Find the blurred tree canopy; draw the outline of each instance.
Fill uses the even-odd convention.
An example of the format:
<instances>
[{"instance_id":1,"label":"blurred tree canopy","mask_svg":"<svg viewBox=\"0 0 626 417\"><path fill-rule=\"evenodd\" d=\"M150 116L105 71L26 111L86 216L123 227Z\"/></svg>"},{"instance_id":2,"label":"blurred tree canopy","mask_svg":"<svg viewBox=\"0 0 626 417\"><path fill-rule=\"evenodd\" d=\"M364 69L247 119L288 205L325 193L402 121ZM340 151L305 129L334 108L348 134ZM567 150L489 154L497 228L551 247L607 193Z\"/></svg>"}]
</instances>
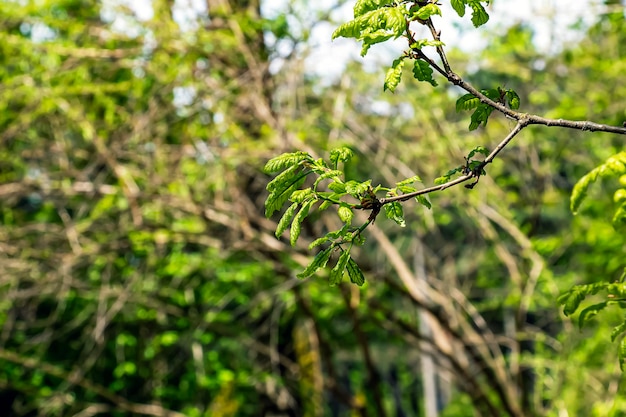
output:
<instances>
[{"instance_id":1,"label":"blurred tree canopy","mask_svg":"<svg viewBox=\"0 0 626 417\"><path fill-rule=\"evenodd\" d=\"M428 184L459 162L473 145L495 145L512 122L496 116L486 128L467 134L467 118L454 112L455 95L405 80L394 95L383 91L381 77L351 62L338 80L321 79L306 71L309 30L295 30L330 21L342 1L316 15L302 2L290 2L282 15L263 17L260 0L209 0L201 6L161 0L148 3L149 17L113 0L3 1L0 16L0 409L5 416L386 416L617 416L626 413L622 374L607 335L622 316L610 309L596 325L579 330L555 303L559 294L576 284L619 280L624 268L625 237L606 220L615 204L610 197L621 184L607 181L596 187L577 218L569 212L569 195L576 179L624 147L623 136L529 128L498 158L475 190L451 189L433 196L433 209L406 205L407 227L401 229L381 219L368 233L369 244L355 254L368 279L364 289L344 284L331 288L323 273L303 281L294 276L311 260L306 241L336 227L340 220L330 213L302 225L304 241L295 248L273 236L277 224L262 215L268 177L261 169L274 154L300 149L322 156L332 146L347 145L357 153L348 171L387 184L417 174ZM520 24L489 35L490 47L473 57L456 50L451 58L475 84L505 84L519 92L524 110L555 118L586 119L620 125L626 118L624 5L609 0L580 43L548 56L532 48L530 28Z\"/></svg>"}]
</instances>

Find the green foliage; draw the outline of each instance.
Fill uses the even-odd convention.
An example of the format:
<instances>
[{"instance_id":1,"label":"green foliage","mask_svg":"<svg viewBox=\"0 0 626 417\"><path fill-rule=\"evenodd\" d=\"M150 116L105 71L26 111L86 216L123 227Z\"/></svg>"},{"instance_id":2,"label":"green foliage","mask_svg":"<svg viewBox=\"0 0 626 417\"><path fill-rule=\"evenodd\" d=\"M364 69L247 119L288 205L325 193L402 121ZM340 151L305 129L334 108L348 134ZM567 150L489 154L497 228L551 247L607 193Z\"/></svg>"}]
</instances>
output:
<instances>
[{"instance_id":1,"label":"green foliage","mask_svg":"<svg viewBox=\"0 0 626 417\"><path fill-rule=\"evenodd\" d=\"M336 265L331 269L329 281L330 285L338 285L342 280L346 266L348 265L348 261L351 259L349 250L341 250L339 258Z\"/></svg>"},{"instance_id":2,"label":"green foliage","mask_svg":"<svg viewBox=\"0 0 626 417\"><path fill-rule=\"evenodd\" d=\"M457 13L460 17L464 17L466 7L469 6L472 10L472 16L471 20L474 26L478 27L488 22L489 17L484 7L481 3L489 4L490 0L451 0L451 4L453 8Z\"/></svg>"},{"instance_id":3,"label":"green foliage","mask_svg":"<svg viewBox=\"0 0 626 417\"><path fill-rule=\"evenodd\" d=\"M436 4L430 3L418 8L417 8L412 16L413 17L423 20L429 19L432 16L437 15L441 16L441 10Z\"/></svg>"},{"instance_id":4,"label":"green foliage","mask_svg":"<svg viewBox=\"0 0 626 417\"><path fill-rule=\"evenodd\" d=\"M320 269L325 267L335 247L332 245L318 253L310 264L301 272L297 274L297 277L301 279L307 278L311 276Z\"/></svg>"},{"instance_id":5,"label":"green foliage","mask_svg":"<svg viewBox=\"0 0 626 417\"><path fill-rule=\"evenodd\" d=\"M626 174L626 152L621 152L609 158L602 164L595 168L579 180L573 188L570 200L570 209L576 215L581 205L587 197L587 193L590 186L599 179L614 178L619 178L622 183L626 182L623 178ZM614 227L619 228L626 226L626 188L616 190L613 199L618 206L614 214L612 221Z\"/></svg>"},{"instance_id":6,"label":"green foliage","mask_svg":"<svg viewBox=\"0 0 626 417\"><path fill-rule=\"evenodd\" d=\"M601 293L605 293L607 299L603 301L595 303L581 309L578 318L578 324L581 329L589 320L608 307L614 305L618 306L623 309L626 308L626 284L623 282L612 283L600 282L592 284L582 285L575 285L571 289L560 295L557 300L559 304L563 305L563 310L565 315L572 315L580 308L582 303L589 297ZM614 341L626 332L626 319L621 323L613 328L610 335L612 341ZM620 365L620 369L624 372L624 364L626 364L626 351L623 347L623 338L618 349L618 357Z\"/></svg>"},{"instance_id":7,"label":"green foliage","mask_svg":"<svg viewBox=\"0 0 626 417\"><path fill-rule=\"evenodd\" d=\"M472 94L468 93L460 97L456 103L456 108L457 112L464 110L475 110L471 117L470 130L476 130L481 124L486 125L488 119L494 108L485 103L481 103L480 99ZM499 87L495 89L481 90L481 93L492 100L506 105L515 110L519 108L520 103L520 99L517 93L510 89L504 90Z\"/></svg>"},{"instance_id":8,"label":"green foliage","mask_svg":"<svg viewBox=\"0 0 626 417\"><path fill-rule=\"evenodd\" d=\"M333 33L332 38L340 37L353 38L364 43L360 55L365 56L372 45L386 41L390 39L395 39L403 35L406 28L406 10L402 6L392 7L381 7L385 4L375 4L379 2L362 2L368 5L356 4L360 7L355 6L355 14L354 19L339 26Z\"/></svg>"},{"instance_id":9,"label":"green foliage","mask_svg":"<svg viewBox=\"0 0 626 417\"><path fill-rule=\"evenodd\" d=\"M390 219L397 223L401 227L405 227L406 223L404 219L403 209L401 204L397 202L393 202L384 206L385 211L385 215Z\"/></svg>"},{"instance_id":10,"label":"green foliage","mask_svg":"<svg viewBox=\"0 0 626 417\"><path fill-rule=\"evenodd\" d=\"M384 86L384 90L389 90L394 93L397 86L398 86L401 80L402 71L405 63L403 58L397 58L393 63L391 68L387 72L385 76Z\"/></svg>"},{"instance_id":11,"label":"green foliage","mask_svg":"<svg viewBox=\"0 0 626 417\"><path fill-rule=\"evenodd\" d=\"M615 390L620 370L607 356L607 333L624 348L623 300L602 290L577 300L584 330L571 332L553 302L558 292L600 280L622 282L624 237L602 218L624 202L624 182L612 198L584 199L585 215L572 220L566 206L570 181L622 149L623 140L573 131L530 129L491 165L489 182L476 193L454 188L432 197L435 211L415 210L413 199L430 208L420 177L428 183L442 172L453 171L444 181L472 172L484 174L481 158L488 151L469 145L449 94L408 84L404 95L383 94L372 75L350 64L349 83L324 83L306 73L307 31L318 15L308 12L316 5L295 2L284 15L260 18L256 2L209 3L210 10L188 25L172 20L171 3L154 2L153 19L140 20L126 7L74 1L4 2L0 22L0 79L4 88L0 101L0 252L2 268L0 307L0 382L4 391L2 413L13 416L130 415L255 416L264 413L381 415L376 403L416 416L415 387L423 386L416 326L420 311L404 281L416 258L416 247L425 242L426 289L435 325L444 325L445 341L464 346L489 346L493 349L456 350L448 356L446 346L432 346L436 362L458 366L457 395L445 415L616 415L625 409ZM469 77L479 85L511 85L520 95L500 91L498 101L514 109L523 96L527 111L559 118L598 116L603 122L621 125L625 98L623 12L605 14L579 47L548 57L535 53L529 30L519 27L489 41L492 46L470 57L450 50L454 70L464 71L465 62L480 62L482 68ZM437 14L433 3L358 1L355 18L374 11L403 7L403 20L422 30L423 16ZM410 39L403 59L437 63L441 40ZM381 218L377 221L393 245L367 236L367 227L393 203L402 204L404 229ZM482 143L506 135L510 122L492 119ZM273 181L262 173L265 159L305 140L309 152L294 152L275 158L266 168ZM366 292L350 291L347 298L327 284L340 284L346 275L354 285L369 284ZM529 408L510 414L497 390L515 393L509 405ZM368 106L382 100L393 116L383 117ZM311 258L305 259L306 244L290 247L292 234L309 245ZM456 11L474 10L469 2L451 1ZM276 56L288 65L265 73ZM497 340L507 340L505 356L500 356ZM273 219L280 240L270 238ZM299 51L285 57L285 44ZM502 332L504 320L516 327ZM362 360L367 347L371 361ZM317 275L325 278L293 281Z\"/></svg>"},{"instance_id":12,"label":"green foliage","mask_svg":"<svg viewBox=\"0 0 626 417\"><path fill-rule=\"evenodd\" d=\"M364 284L365 280L364 274L356 262L351 258L349 258L347 266L346 266L349 278L350 278L351 282L359 286L361 286Z\"/></svg>"},{"instance_id":13,"label":"green foliage","mask_svg":"<svg viewBox=\"0 0 626 417\"><path fill-rule=\"evenodd\" d=\"M414 62L413 73L414 77L419 81L424 81L429 83L433 86L437 86L436 81L432 78L433 70L427 62L421 60L417 60Z\"/></svg>"}]
</instances>

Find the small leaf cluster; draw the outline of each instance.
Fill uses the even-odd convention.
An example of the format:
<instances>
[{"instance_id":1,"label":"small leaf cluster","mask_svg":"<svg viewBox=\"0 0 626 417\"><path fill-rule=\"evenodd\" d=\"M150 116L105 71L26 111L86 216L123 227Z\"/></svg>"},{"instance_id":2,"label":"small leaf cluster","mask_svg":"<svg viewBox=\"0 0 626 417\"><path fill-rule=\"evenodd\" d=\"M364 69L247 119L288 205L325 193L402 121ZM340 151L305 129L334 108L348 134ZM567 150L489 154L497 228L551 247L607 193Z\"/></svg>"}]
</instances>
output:
<instances>
[{"instance_id":1,"label":"small leaf cluster","mask_svg":"<svg viewBox=\"0 0 626 417\"><path fill-rule=\"evenodd\" d=\"M394 197L410 193L417 191L417 188L412 185L417 182L423 182L419 176L413 176L397 183L395 187L387 190L387 197ZM396 201L384 205L384 208L386 217L392 220L402 227L406 226L402 205ZM417 195L415 198L418 203L429 209L432 207L430 202L424 195Z\"/></svg>"},{"instance_id":2,"label":"small leaf cluster","mask_svg":"<svg viewBox=\"0 0 626 417\"><path fill-rule=\"evenodd\" d=\"M377 193L386 192L386 197L396 197L418 191L414 184L421 181L420 176L414 176L396 183L394 187L389 188L379 185L373 187L370 180L363 181L345 180L344 166L354 155L350 148L342 147L331 150L328 162L321 159L315 159L307 152L300 152L285 153L273 158L267 162L264 169L266 173L280 172L267 186L268 196L265 202L265 216L270 217L287 203L291 203L283 213L277 225L275 234L278 239L289 228L289 239L292 246L296 244L301 232L302 222L316 209L321 212L332 206L336 206L337 214L343 225L339 230L334 230L315 240L309 246L309 250L325 246L298 277L307 278L326 266L334 254L338 255L337 262L330 272L329 281L332 286L340 283L345 271L353 284L362 285L365 277L350 254L354 245L361 245L365 242L362 233L376 218L383 207L386 216L404 228L406 224L401 204L397 201L384 202L377 197ZM352 226L355 209L371 210L370 218L363 224L357 227ZM422 195L417 195L416 200L427 208L431 207L430 202ZM310 175L315 178L307 183L306 178ZM325 189L321 185L324 181Z\"/></svg>"},{"instance_id":3,"label":"small leaf cluster","mask_svg":"<svg viewBox=\"0 0 626 417\"><path fill-rule=\"evenodd\" d=\"M358 285L364 284L364 275L350 255L350 250L354 244L362 244L361 228L351 228L355 208L360 207L358 203L350 203L341 199L348 196L361 201L367 200L374 192L371 186L371 180L360 182L352 180L345 182L343 170L339 169L340 165L350 160L354 155L350 148L342 147L331 150L328 163L322 159L314 159L309 153L301 151L283 154L273 158L267 162L264 169L267 174L281 171L267 186L268 196L265 202L265 216L270 217L286 203L291 202L280 218L275 234L277 239L289 228L290 245L295 246L300 235L302 222L316 209L320 212L334 205L337 207L337 215L344 224L341 229L330 232L309 244L309 250L329 242L330 245L319 252L305 270L298 274L298 278L307 278L320 269L325 267L335 252L339 253L337 264L330 271L330 283L334 285L340 283L346 271L352 282ZM306 179L310 174L316 177L308 187L305 183ZM320 184L328 180L327 191L320 190Z\"/></svg>"},{"instance_id":4,"label":"small leaf cluster","mask_svg":"<svg viewBox=\"0 0 626 417\"><path fill-rule=\"evenodd\" d=\"M361 55L365 56L372 45L402 36L407 27L407 22L408 12L403 1L398 4L391 0L358 0L354 7L354 19L339 26L332 35L332 39L339 37L354 38L363 43Z\"/></svg>"},{"instance_id":5,"label":"small leaf cluster","mask_svg":"<svg viewBox=\"0 0 626 417\"><path fill-rule=\"evenodd\" d=\"M619 282L613 283L608 283L604 282L584 285L577 285L561 295L557 300L559 304L563 306L563 311L566 316L572 315L580 308L581 304L587 297L595 295L601 292L606 293L606 300L593 304L582 309L579 314L578 319L578 324L580 329L593 317L609 306L616 305L622 308L626 308L626 268ZM618 351L618 356L621 370L623 371L626 364L626 338L622 337ZM611 333L611 340L614 341L626 333L626 320L615 327Z\"/></svg>"},{"instance_id":6,"label":"small leaf cluster","mask_svg":"<svg viewBox=\"0 0 626 417\"><path fill-rule=\"evenodd\" d=\"M612 219L613 226L617 229L624 229L626 226L626 152L621 152L607 159L604 163L595 168L579 180L573 189L570 200L570 209L575 215L586 198L589 187L600 178L619 178L619 182L621 186L613 195L613 200L618 205Z\"/></svg>"},{"instance_id":7,"label":"small leaf cluster","mask_svg":"<svg viewBox=\"0 0 626 417\"><path fill-rule=\"evenodd\" d=\"M482 175L486 175L486 171L483 168L485 163L481 160L473 159L477 154L481 154L485 156L489 156L489 151L483 146L479 145L472 149L465 158L467 164L451 169L442 176L435 179L434 182L438 185L444 184L452 180L457 175L466 175L472 172L476 172L476 178ZM471 188L473 187L465 186Z\"/></svg>"},{"instance_id":8,"label":"small leaf cluster","mask_svg":"<svg viewBox=\"0 0 626 417\"><path fill-rule=\"evenodd\" d=\"M460 97L456 103L456 111L459 112L463 110L474 110L469 127L470 131L478 128L481 124L486 125L488 119L494 109L491 105L481 102L479 98L469 93ZM520 103L519 95L514 91L510 89L503 89L499 87L494 89L481 90L481 93L493 101L498 102L507 106L514 110L519 109Z\"/></svg>"},{"instance_id":9,"label":"small leaf cluster","mask_svg":"<svg viewBox=\"0 0 626 417\"><path fill-rule=\"evenodd\" d=\"M484 7L481 3L489 4L491 2L488 0L451 0L451 4L453 8L457 13L460 17L464 17L467 6L472 10L472 16L471 20L474 26L478 27L488 22L489 16Z\"/></svg>"}]
</instances>

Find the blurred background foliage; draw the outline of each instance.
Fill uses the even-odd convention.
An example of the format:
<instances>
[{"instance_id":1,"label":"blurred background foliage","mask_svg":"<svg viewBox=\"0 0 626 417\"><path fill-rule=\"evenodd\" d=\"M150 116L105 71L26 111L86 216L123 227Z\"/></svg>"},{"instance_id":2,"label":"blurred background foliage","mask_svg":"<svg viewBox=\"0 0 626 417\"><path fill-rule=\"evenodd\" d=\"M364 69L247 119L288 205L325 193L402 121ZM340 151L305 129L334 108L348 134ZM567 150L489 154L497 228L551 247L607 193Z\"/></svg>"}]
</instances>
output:
<instances>
[{"instance_id":1,"label":"blurred background foliage","mask_svg":"<svg viewBox=\"0 0 626 417\"><path fill-rule=\"evenodd\" d=\"M625 237L609 223L617 181L596 187L579 217L569 213L569 193L577 179L623 147L624 139L614 135L531 127L510 145L474 190L452 189L431 196L431 212L414 203L404 205L409 227L401 228L380 219L357 257L367 276L366 287L329 287L324 273L302 282L294 276L311 258L304 241L297 249L274 237L275 223L262 217L267 178L260 169L268 158L300 148L321 156L333 146L348 145L359 155L349 168L353 178L387 185L418 173L427 184L461 162L474 145L494 146L513 125L503 117L493 117L485 129L467 133L468 115L453 112L458 91L444 86L434 89L407 79L394 95L382 91L383 66L372 73L352 62L337 79L307 72L311 28L332 22L344 1L315 12L306 2L291 1L280 15L263 16L261 0L210 0L192 3L157 0L146 3L143 11L108 0L3 1L0 13L0 408L4 416L373 416L593 416L626 415L623 380L608 333L623 318L613 309L581 331L558 310L556 297L574 284L618 280L624 268ZM522 24L485 32L490 46L480 53L453 52L453 67L482 89L505 85L521 94L522 110L556 118L585 119L620 125L626 118L626 38L623 3L607 0L579 43L547 56L532 46L532 29ZM330 213L306 223L302 236L317 237L337 224L337 217Z\"/></svg>"}]
</instances>

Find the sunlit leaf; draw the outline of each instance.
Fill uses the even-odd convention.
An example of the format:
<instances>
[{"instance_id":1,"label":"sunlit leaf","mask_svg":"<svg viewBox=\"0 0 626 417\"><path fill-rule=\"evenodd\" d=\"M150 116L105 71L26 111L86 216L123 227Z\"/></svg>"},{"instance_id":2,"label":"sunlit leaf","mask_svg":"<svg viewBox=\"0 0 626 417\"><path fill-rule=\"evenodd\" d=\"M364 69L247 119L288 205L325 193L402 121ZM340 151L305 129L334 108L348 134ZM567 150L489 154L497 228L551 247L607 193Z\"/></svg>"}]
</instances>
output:
<instances>
[{"instance_id":1,"label":"sunlit leaf","mask_svg":"<svg viewBox=\"0 0 626 417\"><path fill-rule=\"evenodd\" d=\"M480 100L472 94L466 94L458 98L456 102L456 111L459 112L462 110L471 110L475 108L480 104Z\"/></svg>"},{"instance_id":2,"label":"sunlit leaf","mask_svg":"<svg viewBox=\"0 0 626 417\"><path fill-rule=\"evenodd\" d=\"M357 0L353 9L354 15L355 18L362 15L366 13L377 9L383 6L393 3L393 0Z\"/></svg>"},{"instance_id":3,"label":"sunlit leaf","mask_svg":"<svg viewBox=\"0 0 626 417\"><path fill-rule=\"evenodd\" d=\"M294 191L291 195L289 199L291 201L295 203L302 203L307 199L314 195L314 193L310 187L305 189Z\"/></svg>"},{"instance_id":4,"label":"sunlit leaf","mask_svg":"<svg viewBox=\"0 0 626 417\"><path fill-rule=\"evenodd\" d=\"M588 189L598 178L613 177L619 177L622 175L626 174L626 152L621 152L609 158L602 164L583 176L576 184L573 189L570 200L570 208L573 213L576 214L581 204L586 197Z\"/></svg>"},{"instance_id":5,"label":"sunlit leaf","mask_svg":"<svg viewBox=\"0 0 626 417\"><path fill-rule=\"evenodd\" d=\"M339 162L346 162L350 160L354 156L354 152L350 148L346 147L340 147L331 150L330 155L330 160L334 167L336 168Z\"/></svg>"},{"instance_id":6,"label":"sunlit leaf","mask_svg":"<svg viewBox=\"0 0 626 417\"><path fill-rule=\"evenodd\" d=\"M288 227L296 213L297 208L299 204L294 202L285 212L278 223L275 235L278 239L282 234Z\"/></svg>"},{"instance_id":7,"label":"sunlit leaf","mask_svg":"<svg viewBox=\"0 0 626 417\"><path fill-rule=\"evenodd\" d=\"M299 188L304 182L306 177L306 173L299 173L297 176L290 178L290 182L281 183L283 187L276 189L270 193L265 202L265 216L269 218L274 212L280 210L284 203L288 200L292 193L299 189Z\"/></svg>"},{"instance_id":8,"label":"sunlit leaf","mask_svg":"<svg viewBox=\"0 0 626 417\"><path fill-rule=\"evenodd\" d=\"M438 46L442 46L446 45L441 41L435 40L422 39L418 39L420 40L417 40L412 44L410 46L411 49L422 49L423 47L430 46L436 47Z\"/></svg>"},{"instance_id":9,"label":"sunlit leaf","mask_svg":"<svg viewBox=\"0 0 626 417\"><path fill-rule=\"evenodd\" d=\"M290 166L295 165L302 161L307 160L312 161L312 158L307 152L300 151L296 152L290 153L285 153L275 157L269 160L266 164L264 168L264 172L269 173L276 172L284 169Z\"/></svg>"},{"instance_id":10,"label":"sunlit leaf","mask_svg":"<svg viewBox=\"0 0 626 417\"><path fill-rule=\"evenodd\" d=\"M342 204L338 209L338 214L342 222L346 224L351 224L354 214L352 210L348 205L344 204Z\"/></svg>"},{"instance_id":11,"label":"sunlit leaf","mask_svg":"<svg viewBox=\"0 0 626 417\"><path fill-rule=\"evenodd\" d=\"M610 336L611 337L611 341L614 342L618 336L619 336L625 332L626 332L626 321L624 321L613 329Z\"/></svg>"},{"instance_id":12,"label":"sunlit leaf","mask_svg":"<svg viewBox=\"0 0 626 417\"><path fill-rule=\"evenodd\" d=\"M414 16L418 17L420 19L425 20L429 18L434 15L441 15L441 10L436 4L430 3L426 5L422 7L421 7L416 11Z\"/></svg>"},{"instance_id":13,"label":"sunlit leaf","mask_svg":"<svg viewBox=\"0 0 626 417\"><path fill-rule=\"evenodd\" d=\"M398 202L391 202L393 203L385 204L384 207L385 213L387 217L395 222L402 227L406 227L406 223L403 217L403 212L402 205Z\"/></svg>"},{"instance_id":14,"label":"sunlit leaf","mask_svg":"<svg viewBox=\"0 0 626 417\"><path fill-rule=\"evenodd\" d=\"M580 313L579 318L579 327L581 330L585 323L585 322L592 318L609 305L609 301L605 301L603 302L597 303L588 307L584 308Z\"/></svg>"},{"instance_id":15,"label":"sunlit leaf","mask_svg":"<svg viewBox=\"0 0 626 417\"><path fill-rule=\"evenodd\" d=\"M398 186L400 186L412 184L416 182L422 182L421 178L417 175L415 175L415 176L408 178L397 183L395 184Z\"/></svg>"},{"instance_id":16,"label":"sunlit leaf","mask_svg":"<svg viewBox=\"0 0 626 417\"><path fill-rule=\"evenodd\" d=\"M418 202L422 205L429 209L431 209L432 206L430 202L426 197L422 195L419 195L415 197Z\"/></svg>"},{"instance_id":17,"label":"sunlit leaf","mask_svg":"<svg viewBox=\"0 0 626 417\"><path fill-rule=\"evenodd\" d=\"M399 85L401 78L403 67L405 62L403 58L399 58L393 61L392 67L388 69L385 76L384 85L384 91L389 90L394 93L396 88Z\"/></svg>"},{"instance_id":18,"label":"sunlit leaf","mask_svg":"<svg viewBox=\"0 0 626 417\"><path fill-rule=\"evenodd\" d=\"M296 243L301 231L301 224L308 215L310 208L314 204L316 200L309 200L304 203L298 212L293 219L291 226L290 233L290 242L291 246L295 246Z\"/></svg>"}]
</instances>

